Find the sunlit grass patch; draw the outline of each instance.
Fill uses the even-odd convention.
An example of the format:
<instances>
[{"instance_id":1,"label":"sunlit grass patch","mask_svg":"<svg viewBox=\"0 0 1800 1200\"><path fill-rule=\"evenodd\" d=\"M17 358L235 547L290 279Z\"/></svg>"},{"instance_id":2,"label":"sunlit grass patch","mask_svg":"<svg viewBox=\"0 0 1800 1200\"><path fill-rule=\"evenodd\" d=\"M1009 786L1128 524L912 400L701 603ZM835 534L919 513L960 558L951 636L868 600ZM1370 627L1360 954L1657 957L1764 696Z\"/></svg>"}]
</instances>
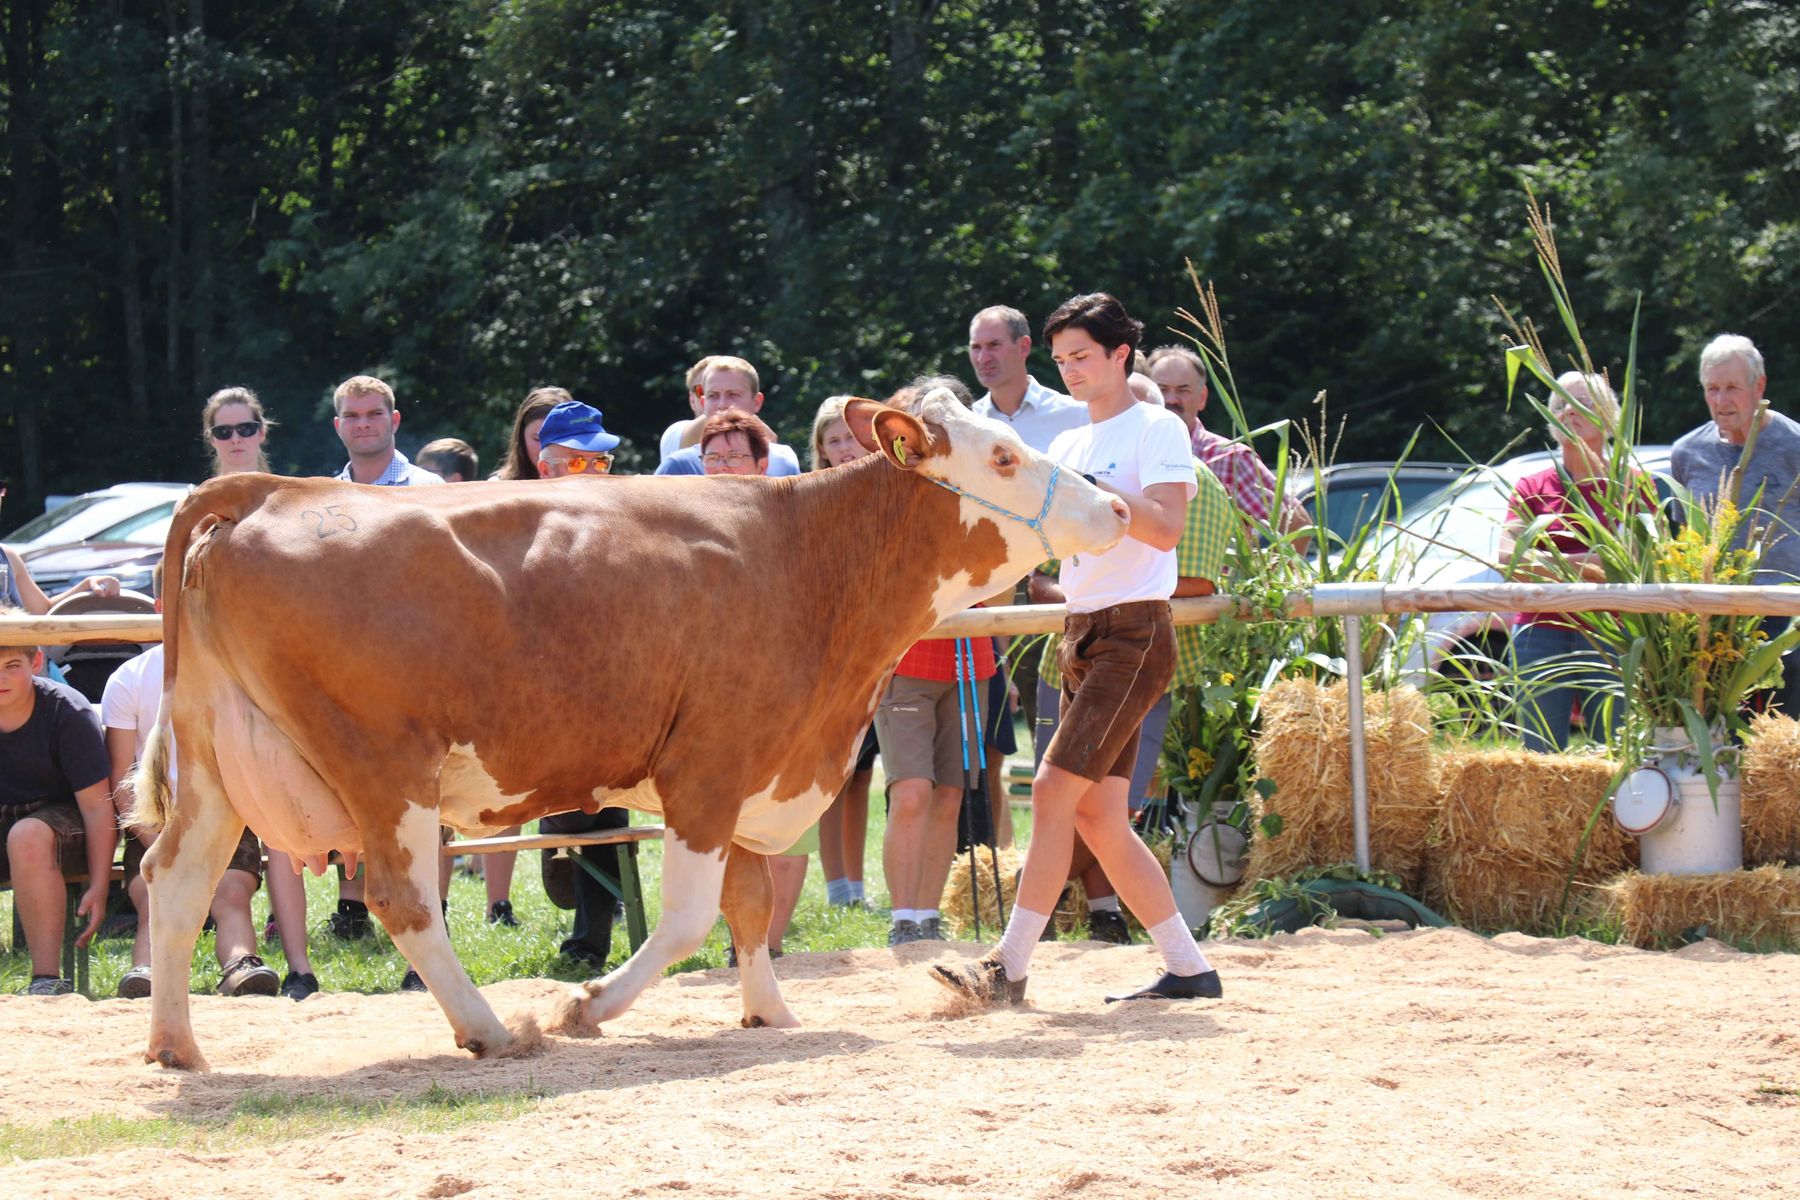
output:
<instances>
[{"instance_id":1,"label":"sunlit grass patch","mask_svg":"<svg viewBox=\"0 0 1800 1200\"><path fill-rule=\"evenodd\" d=\"M295 1096L254 1092L238 1099L229 1115L216 1118L134 1118L100 1115L35 1124L0 1123L0 1160L20 1161L76 1157L138 1147L175 1147L200 1153L238 1151L252 1146L289 1141L352 1128L375 1127L406 1132L441 1132L471 1124L510 1119L529 1113L547 1093L537 1089L492 1092L450 1090L436 1083L417 1096L377 1099L345 1094Z\"/></svg>"}]
</instances>

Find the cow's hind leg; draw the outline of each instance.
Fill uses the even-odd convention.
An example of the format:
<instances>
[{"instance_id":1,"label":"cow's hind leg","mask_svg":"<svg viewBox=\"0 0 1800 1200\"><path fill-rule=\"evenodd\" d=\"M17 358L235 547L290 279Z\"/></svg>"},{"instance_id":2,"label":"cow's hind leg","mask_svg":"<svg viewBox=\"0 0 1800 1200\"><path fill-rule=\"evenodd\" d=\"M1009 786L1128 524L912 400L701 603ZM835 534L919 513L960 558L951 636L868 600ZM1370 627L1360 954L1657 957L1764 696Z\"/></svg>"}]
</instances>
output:
<instances>
[{"instance_id":1,"label":"cow's hind leg","mask_svg":"<svg viewBox=\"0 0 1800 1200\"><path fill-rule=\"evenodd\" d=\"M413 804L405 809L389 841L381 837L367 837L367 903L413 968L417 971L451 1023L458 1045L479 1057L508 1049L513 1038L475 987L453 952L438 898L441 840L436 807Z\"/></svg>"},{"instance_id":2,"label":"cow's hind leg","mask_svg":"<svg viewBox=\"0 0 1800 1200\"><path fill-rule=\"evenodd\" d=\"M181 760L172 811L147 852L141 870L149 890L152 957L151 1029L145 1060L168 1068L202 1070L207 1066L193 1035L189 1002L190 974L194 948L215 891L245 826L226 798L212 744L199 725L178 725Z\"/></svg>"},{"instance_id":3,"label":"cow's hind leg","mask_svg":"<svg viewBox=\"0 0 1800 1200\"><path fill-rule=\"evenodd\" d=\"M662 886L663 912L656 928L629 960L603 978L578 985L571 995L571 1011L561 1015L553 1028L587 1027L614 1018L628 1009L649 984L659 978L667 967L698 950L716 921L725 867L724 851L702 853L689 849L672 829L665 835Z\"/></svg>"},{"instance_id":4,"label":"cow's hind leg","mask_svg":"<svg viewBox=\"0 0 1800 1200\"><path fill-rule=\"evenodd\" d=\"M781 997L769 954L768 933L772 910L772 880L767 858L734 844L728 855L721 903L736 947L743 1006L742 1024L748 1028L763 1026L793 1027L799 1023Z\"/></svg>"}]
</instances>

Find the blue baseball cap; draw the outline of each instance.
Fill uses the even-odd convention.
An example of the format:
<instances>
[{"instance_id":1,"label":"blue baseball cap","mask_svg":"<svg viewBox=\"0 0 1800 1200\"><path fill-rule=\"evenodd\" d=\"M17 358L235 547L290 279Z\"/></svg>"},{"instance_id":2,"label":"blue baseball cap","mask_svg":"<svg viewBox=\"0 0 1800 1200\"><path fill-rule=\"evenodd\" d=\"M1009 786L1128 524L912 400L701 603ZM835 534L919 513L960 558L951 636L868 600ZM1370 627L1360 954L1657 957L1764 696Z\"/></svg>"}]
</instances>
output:
<instances>
[{"instance_id":1,"label":"blue baseball cap","mask_svg":"<svg viewBox=\"0 0 1800 1200\"><path fill-rule=\"evenodd\" d=\"M602 414L598 409L581 402L570 401L557 404L545 417L539 432L540 445L561 445L584 451L602 453L611 451L618 445L621 439L605 430L602 423Z\"/></svg>"}]
</instances>

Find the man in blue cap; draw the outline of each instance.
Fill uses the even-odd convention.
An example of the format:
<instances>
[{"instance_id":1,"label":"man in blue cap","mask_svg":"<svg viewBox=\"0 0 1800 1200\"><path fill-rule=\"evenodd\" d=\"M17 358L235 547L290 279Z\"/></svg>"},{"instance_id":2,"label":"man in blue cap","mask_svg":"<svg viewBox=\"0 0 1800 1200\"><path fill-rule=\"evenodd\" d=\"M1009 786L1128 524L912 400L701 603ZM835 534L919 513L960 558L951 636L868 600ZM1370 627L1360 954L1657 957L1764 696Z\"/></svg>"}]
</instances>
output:
<instances>
[{"instance_id":1,"label":"man in blue cap","mask_svg":"<svg viewBox=\"0 0 1800 1200\"><path fill-rule=\"evenodd\" d=\"M547 894L562 907L574 907L574 927L559 948L561 954L603 972L609 954L616 899L591 873L551 850L542 851L542 871ZM540 473L546 478L603 475L609 473L620 438L604 429L601 411L589 405L571 400L557 405L547 414L540 430ZM538 828L544 834L576 834L626 828L630 822L627 809L603 808L594 813L577 811L542 817ZM578 850L582 857L614 879L618 878L617 846L586 846Z\"/></svg>"},{"instance_id":2,"label":"man in blue cap","mask_svg":"<svg viewBox=\"0 0 1800 1200\"><path fill-rule=\"evenodd\" d=\"M571 474L607 474L613 462L612 452L620 443L620 437L605 430L601 412L592 406L576 401L559 403L547 414L539 431L540 450L539 469L545 478L557 478Z\"/></svg>"}]
</instances>

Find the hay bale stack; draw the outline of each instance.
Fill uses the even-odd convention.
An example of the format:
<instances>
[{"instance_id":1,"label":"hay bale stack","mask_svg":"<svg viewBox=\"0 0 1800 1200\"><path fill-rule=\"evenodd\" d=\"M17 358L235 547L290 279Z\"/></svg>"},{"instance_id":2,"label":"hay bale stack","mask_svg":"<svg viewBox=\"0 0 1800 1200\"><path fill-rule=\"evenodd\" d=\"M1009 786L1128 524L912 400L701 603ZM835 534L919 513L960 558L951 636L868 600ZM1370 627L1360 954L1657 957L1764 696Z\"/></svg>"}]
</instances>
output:
<instances>
[{"instance_id":1,"label":"hay bale stack","mask_svg":"<svg viewBox=\"0 0 1800 1200\"><path fill-rule=\"evenodd\" d=\"M1439 757L1444 796L1426 874L1425 902L1464 926L1483 931L1518 930L1534 933L1553 932L1568 872L1587 822L1603 798L1616 766L1599 758L1536 754L1520 750L1452 751ZM1608 811L1600 812L1574 880L1579 884L1602 881L1636 865L1637 843L1619 831Z\"/></svg>"},{"instance_id":2,"label":"hay bale stack","mask_svg":"<svg viewBox=\"0 0 1800 1200\"><path fill-rule=\"evenodd\" d=\"M1282 816L1281 834L1253 838L1246 870L1247 880L1290 876L1304 867L1350 861L1354 855L1349 749L1348 687L1341 681L1324 688L1308 680L1286 680L1264 693L1255 754L1258 777L1275 783L1276 791L1270 798L1251 797L1258 818L1271 811ZM1422 873L1428 837L1438 803L1438 769L1430 748L1432 722L1423 696L1414 688L1367 694L1364 706L1372 866L1398 874L1410 888L1417 886Z\"/></svg>"},{"instance_id":3,"label":"hay bale stack","mask_svg":"<svg viewBox=\"0 0 1800 1200\"><path fill-rule=\"evenodd\" d=\"M1744 857L1746 865L1771 864L1800 864L1800 722L1786 716L1764 714L1754 718L1743 759L1742 814L1744 830Z\"/></svg>"},{"instance_id":4,"label":"hay bale stack","mask_svg":"<svg viewBox=\"0 0 1800 1200\"><path fill-rule=\"evenodd\" d=\"M969 854L965 852L955 857L939 906L944 925L952 936L965 939L974 935L975 893L979 892L981 925L984 936L996 938L1003 929L1015 899L1017 874L1024 861L1024 852L1016 846L999 851L998 871L1001 894L997 905L995 897L993 855L986 846L975 849L977 887L971 887ZM1053 917L1053 925L1060 934L1086 929L1087 899L1080 882L1070 883Z\"/></svg>"},{"instance_id":5,"label":"hay bale stack","mask_svg":"<svg viewBox=\"0 0 1800 1200\"><path fill-rule=\"evenodd\" d=\"M1606 912L1619 920L1624 938L1639 947L1658 948L1679 943L1685 931L1703 929L1707 936L1764 949L1800 949L1800 869L1765 865L1754 869L1706 875L1646 875L1633 872L1618 877L1601 890Z\"/></svg>"}]
</instances>

